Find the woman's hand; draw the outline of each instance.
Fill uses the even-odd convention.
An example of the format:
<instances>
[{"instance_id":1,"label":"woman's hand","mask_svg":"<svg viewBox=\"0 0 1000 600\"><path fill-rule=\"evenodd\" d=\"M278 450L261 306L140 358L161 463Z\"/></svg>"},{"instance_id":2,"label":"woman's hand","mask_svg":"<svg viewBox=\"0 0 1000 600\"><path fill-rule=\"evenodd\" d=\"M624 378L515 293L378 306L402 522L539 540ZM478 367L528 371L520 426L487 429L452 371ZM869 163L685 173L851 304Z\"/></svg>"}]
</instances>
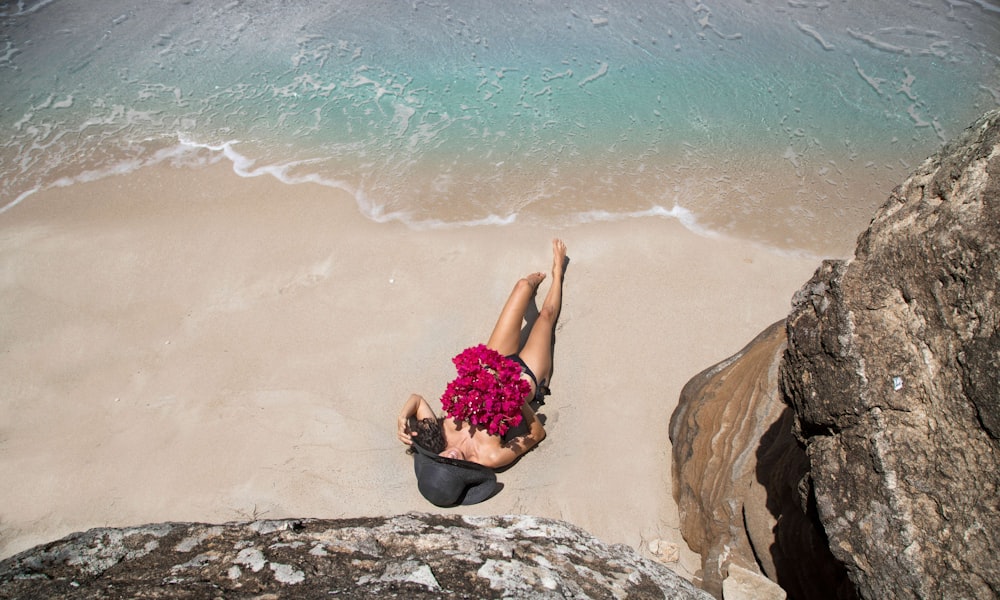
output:
<instances>
[{"instance_id":1,"label":"woman's hand","mask_svg":"<svg viewBox=\"0 0 1000 600\"><path fill-rule=\"evenodd\" d=\"M412 445L412 435L408 426L409 417L405 416L401 414L397 420L397 436L402 443L406 445Z\"/></svg>"},{"instance_id":2,"label":"woman's hand","mask_svg":"<svg viewBox=\"0 0 1000 600\"><path fill-rule=\"evenodd\" d=\"M423 397L417 394L411 394L405 403L397 419L397 438L404 444L408 446L412 444L412 433L409 428L409 420L411 417L424 418L428 412L433 419L433 414Z\"/></svg>"}]
</instances>

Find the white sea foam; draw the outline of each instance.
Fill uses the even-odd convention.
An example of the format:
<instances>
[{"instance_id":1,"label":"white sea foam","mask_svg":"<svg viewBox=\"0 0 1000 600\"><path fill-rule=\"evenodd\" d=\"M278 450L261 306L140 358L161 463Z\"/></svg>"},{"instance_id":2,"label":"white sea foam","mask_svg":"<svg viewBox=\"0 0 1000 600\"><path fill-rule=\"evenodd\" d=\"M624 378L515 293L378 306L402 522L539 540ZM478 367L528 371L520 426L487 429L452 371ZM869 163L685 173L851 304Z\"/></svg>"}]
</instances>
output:
<instances>
[{"instance_id":1,"label":"white sea foam","mask_svg":"<svg viewBox=\"0 0 1000 600\"><path fill-rule=\"evenodd\" d=\"M514 224L517 220L518 215L515 213L505 216L495 215L491 215L481 218L463 221L446 221L438 219L434 219L414 220L404 213L400 213L395 218L391 219L400 221L417 230L431 230L456 229L485 226L490 227L506 226Z\"/></svg>"},{"instance_id":2,"label":"white sea foam","mask_svg":"<svg viewBox=\"0 0 1000 600\"><path fill-rule=\"evenodd\" d=\"M824 50L831 51L835 49L835 46L827 42L817 30L813 26L797 21L795 22L799 29L817 41Z\"/></svg>"},{"instance_id":3,"label":"white sea foam","mask_svg":"<svg viewBox=\"0 0 1000 600\"><path fill-rule=\"evenodd\" d=\"M57 0L40 0L36 2L30 2L23 0L19 0L13 3L8 3L8 6L13 6L15 10L4 10L0 11L0 17L16 17L29 15L41 9L50 4L52 4Z\"/></svg>"},{"instance_id":4,"label":"white sea foam","mask_svg":"<svg viewBox=\"0 0 1000 600\"><path fill-rule=\"evenodd\" d=\"M410 211L386 211L378 204L369 200L364 192L342 181L321 176L312 172L299 175L289 175L292 170L306 165L310 161L293 161L280 164L258 165L256 160L236 151L239 141L233 140L215 144L196 142L184 136L179 136L180 146L208 150L222 156L231 163L235 174L241 177L270 176L283 183L291 185L306 183L311 183L344 191L352 195L363 216L377 223L400 222L415 230L438 230L477 227L501 227L513 225L520 216L515 212L505 215L492 214L472 219L451 221L435 218L415 218ZM566 223L608 222L648 218L666 218L675 220L691 232L706 237L719 237L719 233L701 225L693 212L676 203L671 208L655 205L647 209L623 212L616 212L605 210L593 210L566 215Z\"/></svg>"},{"instance_id":5,"label":"white sea foam","mask_svg":"<svg viewBox=\"0 0 1000 600\"><path fill-rule=\"evenodd\" d=\"M828 233L845 212L870 210L893 181L872 181L865 192L858 183L929 155L939 142L1000 101L995 40L1000 24L995 0L948 1L943 7L922 3L914 26L912 2L888 0L876 8L817 0L774 2L712 0L678 3L644 0L620 7L595 0L534 4L475 2L421 3L420 10L398 11L391 2L331 3L304 11L292 4L233 2L221 7L189 2L166 9L154 3L23 0L2 4L9 35L0 41L0 122L0 210L7 210L49 187L87 181L168 160L187 165L226 160L239 177L270 176L287 184L312 183L348 192L363 215L376 222L398 221L418 229L510 225L545 218L564 222L671 217L692 230L705 229L694 216L764 237L786 225L808 242ZM63 7L79 13L71 29L46 30ZM658 207L665 189L683 190L683 209ZM157 148L180 138L176 156ZM830 164L842 165L845 172L814 174Z\"/></svg>"},{"instance_id":6,"label":"white sea foam","mask_svg":"<svg viewBox=\"0 0 1000 600\"><path fill-rule=\"evenodd\" d=\"M268 175L286 184L312 183L342 190L355 195L355 190L349 185L342 181L321 176L313 172L294 176L289 174L293 169L312 162L308 160L291 161L279 164L267 164L255 167L257 160L238 152L235 148L238 140L232 140L216 144L197 142L182 134L177 137L182 147L205 149L214 152L219 153L232 163L234 173L242 177L250 178Z\"/></svg>"},{"instance_id":7,"label":"white sea foam","mask_svg":"<svg viewBox=\"0 0 1000 600\"><path fill-rule=\"evenodd\" d=\"M370 200L364 192L343 181L322 176L314 172L309 172L299 175L291 175L290 172L310 163L310 161L294 161L278 164L257 165L257 160L249 157L236 150L239 141L233 140L214 144L197 142L181 134L179 138L180 146L207 150L221 155L232 164L233 172L240 177L248 177L270 176L283 183L290 185L310 183L340 190L348 193L353 197L358 208L363 216L377 223L399 222L418 230L452 229L469 227L492 226L505 226L514 223L518 217L516 213L504 216L491 214L483 217L464 221L449 221L433 218L417 219L408 211L387 211L380 205Z\"/></svg>"},{"instance_id":8,"label":"white sea foam","mask_svg":"<svg viewBox=\"0 0 1000 600\"><path fill-rule=\"evenodd\" d=\"M60 177L44 184L35 186L21 193L13 200L0 208L1 214L18 205L31 196L47 189L69 187L77 184L97 181L108 177L126 175L147 167L173 161L183 161L190 156L190 149L181 144L161 148L149 155L139 158L127 158L93 169L85 169L74 175Z\"/></svg>"},{"instance_id":9,"label":"white sea foam","mask_svg":"<svg viewBox=\"0 0 1000 600\"><path fill-rule=\"evenodd\" d=\"M653 218L665 218L675 220L688 230L698 235L706 237L719 237L719 233L699 224L696 216L691 211L677 203L676 197L672 209L659 205L655 205L647 209L623 212L616 212L604 210L592 210L573 215L573 221L580 224L595 222L614 222L634 219Z\"/></svg>"},{"instance_id":10,"label":"white sea foam","mask_svg":"<svg viewBox=\"0 0 1000 600\"><path fill-rule=\"evenodd\" d=\"M39 191L39 187L35 187L20 194L12 201L4 206L0 207L0 214L1 214L14 207L21 203L25 199Z\"/></svg>"},{"instance_id":11,"label":"white sea foam","mask_svg":"<svg viewBox=\"0 0 1000 600\"><path fill-rule=\"evenodd\" d=\"M587 77L577 84L582 88L591 83L607 75L608 69L608 64L605 62L601 62L599 65L598 70L593 74Z\"/></svg>"},{"instance_id":12,"label":"white sea foam","mask_svg":"<svg viewBox=\"0 0 1000 600\"><path fill-rule=\"evenodd\" d=\"M983 9L984 11L996 13L1000 13L1000 6L995 5L984 0L969 0L969 1Z\"/></svg>"},{"instance_id":13,"label":"white sea foam","mask_svg":"<svg viewBox=\"0 0 1000 600\"><path fill-rule=\"evenodd\" d=\"M249 157L236 150L237 140L232 140L220 143L205 143L195 141L184 135L178 135L180 145L188 148L203 149L217 154L230 161L234 173L240 177L251 178L263 176L270 176L287 185L306 184L314 184L347 192L353 197L360 212L373 221L381 223L396 221L410 224L408 212L400 211L385 212L379 205L369 201L362 191L342 180L326 177L314 172L308 171L303 174L291 175L292 171L313 162L309 160L299 160L276 164L257 165L257 159Z\"/></svg>"}]
</instances>

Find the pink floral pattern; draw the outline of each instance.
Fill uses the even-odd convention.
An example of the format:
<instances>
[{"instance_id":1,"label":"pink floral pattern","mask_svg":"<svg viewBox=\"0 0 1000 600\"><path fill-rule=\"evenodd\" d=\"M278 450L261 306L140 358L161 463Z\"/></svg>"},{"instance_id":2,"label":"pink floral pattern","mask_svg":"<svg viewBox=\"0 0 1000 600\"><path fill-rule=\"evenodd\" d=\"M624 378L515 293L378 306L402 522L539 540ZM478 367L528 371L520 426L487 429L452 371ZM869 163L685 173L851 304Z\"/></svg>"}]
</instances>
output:
<instances>
[{"instance_id":1,"label":"pink floral pattern","mask_svg":"<svg viewBox=\"0 0 1000 600\"><path fill-rule=\"evenodd\" d=\"M509 428L518 426L522 420L521 408L531 388L529 383L521 377L521 369L518 363L481 344L466 349L452 359L459 374L447 387L441 399L444 412L457 421L464 421L473 426L485 428L491 435L503 435Z\"/></svg>"}]
</instances>

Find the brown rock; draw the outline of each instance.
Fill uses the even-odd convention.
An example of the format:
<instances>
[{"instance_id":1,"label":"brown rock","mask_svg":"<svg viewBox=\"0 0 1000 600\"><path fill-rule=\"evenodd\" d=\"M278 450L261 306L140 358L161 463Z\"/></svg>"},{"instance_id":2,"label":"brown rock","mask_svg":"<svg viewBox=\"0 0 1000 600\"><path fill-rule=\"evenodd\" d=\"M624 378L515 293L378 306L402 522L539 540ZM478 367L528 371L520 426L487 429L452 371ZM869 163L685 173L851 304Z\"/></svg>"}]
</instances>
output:
<instances>
[{"instance_id":1,"label":"brown rock","mask_svg":"<svg viewBox=\"0 0 1000 600\"><path fill-rule=\"evenodd\" d=\"M760 574L739 567L732 563L729 568L729 572L723 583L723 595L726 600L785 600L787 596L786 592L774 582Z\"/></svg>"},{"instance_id":2,"label":"brown rock","mask_svg":"<svg viewBox=\"0 0 1000 600\"><path fill-rule=\"evenodd\" d=\"M792 432L793 415L779 395L779 365L786 346L785 325L783 320L769 327L736 355L700 373L685 385L669 428L674 460L674 495L680 509L682 533L692 549L703 555L702 587L721 599L724 579L734 572L746 580L746 572L758 573L780 584L794 598L849 598L853 596L842 567L832 557L812 506L803 503L800 487L808 487L806 454Z\"/></svg>"}]
</instances>

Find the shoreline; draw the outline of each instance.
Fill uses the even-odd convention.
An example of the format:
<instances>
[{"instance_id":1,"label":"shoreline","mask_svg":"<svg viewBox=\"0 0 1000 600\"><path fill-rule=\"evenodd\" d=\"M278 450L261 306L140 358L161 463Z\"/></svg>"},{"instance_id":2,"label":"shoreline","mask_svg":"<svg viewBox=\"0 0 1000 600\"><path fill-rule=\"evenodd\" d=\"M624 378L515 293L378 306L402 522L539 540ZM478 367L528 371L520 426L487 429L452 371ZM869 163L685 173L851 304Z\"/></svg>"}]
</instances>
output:
<instances>
[{"instance_id":1,"label":"shoreline","mask_svg":"<svg viewBox=\"0 0 1000 600\"><path fill-rule=\"evenodd\" d=\"M133 173L39 192L0 216L3 272L0 305L12 322L0 339L4 403L0 409L0 475L10 483L0 497L0 557L78 530L164 521L222 522L255 518L378 516L416 511L479 514L524 513L567 520L609 543L624 543L649 556L646 545L657 538L680 546L680 560L669 565L690 579L701 563L681 540L671 486L668 422L684 383L703 369L731 355L789 310L791 296L818 267L818 259L777 254L750 242L697 236L670 219L656 218L581 224L551 230L532 225L414 230L396 222L376 224L360 216L350 195L313 184L286 184L270 177L241 178L224 162L193 170L154 165ZM465 347L484 341L513 283L526 273L548 269L551 237L566 239L570 257L562 316L558 325L551 395L542 409L549 437L499 478L505 489L487 503L458 509L438 509L422 499L414 484L411 461L394 436L395 413L410 392L422 393L433 404L451 376L450 358Z\"/></svg>"},{"instance_id":2,"label":"shoreline","mask_svg":"<svg viewBox=\"0 0 1000 600\"><path fill-rule=\"evenodd\" d=\"M563 168L560 176L593 192L594 197L581 204L572 189L559 185L546 177L526 175L509 200L508 212L483 212L477 202L454 198L455 189L432 207L422 198L436 187L436 177L442 177L450 188L463 188L453 180L455 174L437 175L432 171L420 185L408 208L371 200L367 189L355 182L329 178L296 162L257 165L255 159L244 155L229 142L213 145L180 140L153 144L144 159L124 158L117 164L71 173L69 168L47 183L39 183L0 206L0 220L4 214L49 192L115 177L126 177L145 171L192 171L227 168L234 177L255 180L272 179L286 187L279 195L295 194L297 187L319 187L309 195L330 197L354 208L361 217L373 224L403 226L411 230L430 232L453 229L522 227L541 228L553 223L559 229L655 219L675 221L693 234L716 239L734 238L761 246L763 250L820 261L828 257L848 257L853 252L857 232L863 231L875 210L887 199L891 186L883 173L876 174L868 167L838 170L838 180L805 177L798 169L790 170L777 159L765 167L761 165L740 177L714 174L705 166L687 170L675 180L647 181L616 190L585 167ZM615 213L604 208L612 204L619 208Z\"/></svg>"}]
</instances>

